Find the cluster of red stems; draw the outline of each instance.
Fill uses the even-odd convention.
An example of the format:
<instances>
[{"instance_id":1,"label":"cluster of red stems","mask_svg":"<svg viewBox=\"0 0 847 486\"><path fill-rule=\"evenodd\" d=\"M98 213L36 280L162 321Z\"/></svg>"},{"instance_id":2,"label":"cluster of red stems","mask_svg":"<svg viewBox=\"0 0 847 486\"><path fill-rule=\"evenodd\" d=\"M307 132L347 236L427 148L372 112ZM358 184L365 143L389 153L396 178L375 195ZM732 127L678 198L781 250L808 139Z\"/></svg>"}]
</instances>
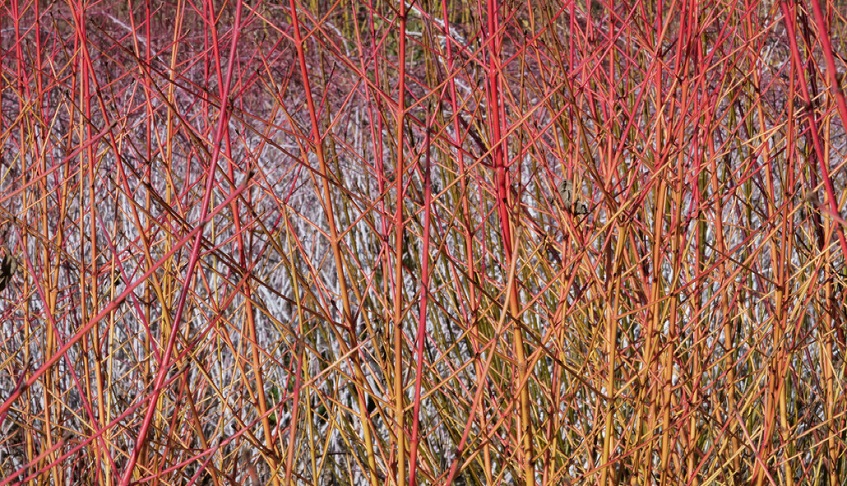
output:
<instances>
[{"instance_id":1,"label":"cluster of red stems","mask_svg":"<svg viewBox=\"0 0 847 486\"><path fill-rule=\"evenodd\" d=\"M847 123L847 3L843 0L257 0L0 1L0 484L167 485L499 485L840 485L847 476L846 290Z\"/></svg>"}]
</instances>

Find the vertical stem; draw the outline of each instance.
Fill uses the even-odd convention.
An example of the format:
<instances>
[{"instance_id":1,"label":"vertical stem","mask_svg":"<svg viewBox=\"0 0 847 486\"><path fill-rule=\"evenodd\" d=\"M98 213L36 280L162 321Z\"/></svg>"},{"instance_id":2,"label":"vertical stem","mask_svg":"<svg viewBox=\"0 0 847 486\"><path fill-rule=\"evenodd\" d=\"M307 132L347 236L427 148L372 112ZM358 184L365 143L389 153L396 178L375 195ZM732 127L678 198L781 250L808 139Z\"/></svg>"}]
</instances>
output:
<instances>
[{"instance_id":1,"label":"vertical stem","mask_svg":"<svg viewBox=\"0 0 847 486\"><path fill-rule=\"evenodd\" d=\"M499 50L500 46L499 17L499 6L497 0L487 0L487 25L488 59L487 73L489 126L492 142L492 153L496 175L497 205L503 246L507 259L506 264L512 266L511 257L518 254L513 251L517 243L512 236L512 224L510 216L511 195L507 161L504 147L506 140L501 134L501 106ZM520 309L517 286L513 286L507 296L513 329L513 342L517 367L515 381L519 387L516 391L519 397L518 437L522 455L521 463L524 484L530 485L535 483L532 427L531 420L528 371L522 329L520 323Z\"/></svg>"},{"instance_id":2,"label":"vertical stem","mask_svg":"<svg viewBox=\"0 0 847 486\"><path fill-rule=\"evenodd\" d=\"M424 212L423 249L421 253L421 293L420 309L416 339L416 353L415 357L416 367L413 415L413 425L411 438L410 461L410 486L416 486L416 463L419 438L421 395L421 385L423 370L424 352L424 342L427 336L427 307L429 295L429 265L431 209L433 205L432 196L432 189L430 175L430 151L429 142L430 132L427 128L424 176Z\"/></svg>"},{"instance_id":3,"label":"vertical stem","mask_svg":"<svg viewBox=\"0 0 847 486\"><path fill-rule=\"evenodd\" d=\"M317 111L312 94L308 69L306 61L304 41L301 34L299 18L297 14L296 0L290 0L289 5L300 69L312 130L312 142L319 164L319 173L322 184L322 203L330 232L330 242L337 274L339 291L342 304L343 320L351 340L349 348L342 338L339 342L342 353L348 354L350 348L358 349L358 345L345 273L338 229L336 225L332 195L329 182L329 172L323 148L323 141ZM352 355L354 371L358 385L356 388L359 411L363 432L369 470L367 473L372 484L377 484L376 463L368 416L366 400L363 389L367 382L358 361L358 350Z\"/></svg>"},{"instance_id":4,"label":"vertical stem","mask_svg":"<svg viewBox=\"0 0 847 486\"><path fill-rule=\"evenodd\" d=\"M403 176L405 171L404 156L405 91L406 23L406 2L401 0L399 13L398 82L398 90L397 107L395 115L396 130L397 160L395 170L396 197L397 197L394 219L395 239L395 259L393 313L394 334L393 338L394 362L393 376L394 380L394 401L395 437L397 444L397 468L396 485L404 486L406 479L405 465L406 441L404 425L405 389L403 367L403 343L404 339L402 322L403 316L403 280L404 224L404 185Z\"/></svg>"},{"instance_id":5,"label":"vertical stem","mask_svg":"<svg viewBox=\"0 0 847 486\"><path fill-rule=\"evenodd\" d=\"M609 285L607 290L608 294L605 310L606 330L605 342L608 365L605 394L608 398L606 405L603 444L600 464L601 470L600 484L604 486L611 480L611 484L617 484L617 479L614 473L608 474L612 469L609 462L612 452L616 409L615 396L617 392L615 375L617 358L618 320L618 304L620 281L619 268L629 227L620 228L615 248L613 253L611 246L607 246L606 255L606 268ZM614 231L611 227L609 231Z\"/></svg>"},{"instance_id":6,"label":"vertical stem","mask_svg":"<svg viewBox=\"0 0 847 486\"><path fill-rule=\"evenodd\" d=\"M239 37L242 1L236 3L236 11L235 22L230 49L230 62L228 66L226 76L223 80L225 96L221 100L221 111L214 139L213 148L206 175L206 181L199 221L201 228L195 236L181 291L167 344L160 362L157 376L145 417L143 421L133 450L127 463L126 468L120 482L120 486L127 486L131 480L141 450L146 444L146 437L155 413L165 379L172 364L171 358L177 338L190 287L193 281L193 276L200 256L201 242L203 235L202 228L209 213L209 208L216 177L216 171L220 152L219 148L227 128L228 116L228 93L231 83L234 65L234 55ZM213 17L210 21L215 22Z\"/></svg>"}]
</instances>

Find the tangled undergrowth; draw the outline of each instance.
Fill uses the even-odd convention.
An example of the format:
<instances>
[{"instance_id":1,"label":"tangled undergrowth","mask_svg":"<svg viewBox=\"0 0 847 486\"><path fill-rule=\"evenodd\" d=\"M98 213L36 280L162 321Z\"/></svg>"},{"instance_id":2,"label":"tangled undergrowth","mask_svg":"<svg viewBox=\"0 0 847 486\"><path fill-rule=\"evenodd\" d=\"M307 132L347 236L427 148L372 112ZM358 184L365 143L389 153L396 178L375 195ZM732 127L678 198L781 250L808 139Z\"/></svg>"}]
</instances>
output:
<instances>
[{"instance_id":1,"label":"tangled undergrowth","mask_svg":"<svg viewBox=\"0 0 847 486\"><path fill-rule=\"evenodd\" d=\"M345 0L123 2L0 0L0 283L0 484L128 484L291 485L397 484L842 485L847 475L845 197L847 4L842 0L649 1Z\"/></svg>"}]
</instances>

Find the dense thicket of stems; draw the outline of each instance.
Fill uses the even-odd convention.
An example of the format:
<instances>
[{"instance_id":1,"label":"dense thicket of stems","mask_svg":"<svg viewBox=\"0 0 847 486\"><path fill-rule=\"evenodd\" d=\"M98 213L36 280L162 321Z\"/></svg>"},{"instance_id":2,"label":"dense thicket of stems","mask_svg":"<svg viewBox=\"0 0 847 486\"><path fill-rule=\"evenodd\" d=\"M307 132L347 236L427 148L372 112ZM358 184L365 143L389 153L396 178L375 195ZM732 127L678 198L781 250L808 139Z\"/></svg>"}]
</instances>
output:
<instances>
[{"instance_id":1,"label":"dense thicket of stems","mask_svg":"<svg viewBox=\"0 0 847 486\"><path fill-rule=\"evenodd\" d=\"M842 0L647 1L347 0L117 2L0 0L0 464L0 484L481 484L809 484L837 486L847 477L846 369L847 90L847 4Z\"/></svg>"}]
</instances>

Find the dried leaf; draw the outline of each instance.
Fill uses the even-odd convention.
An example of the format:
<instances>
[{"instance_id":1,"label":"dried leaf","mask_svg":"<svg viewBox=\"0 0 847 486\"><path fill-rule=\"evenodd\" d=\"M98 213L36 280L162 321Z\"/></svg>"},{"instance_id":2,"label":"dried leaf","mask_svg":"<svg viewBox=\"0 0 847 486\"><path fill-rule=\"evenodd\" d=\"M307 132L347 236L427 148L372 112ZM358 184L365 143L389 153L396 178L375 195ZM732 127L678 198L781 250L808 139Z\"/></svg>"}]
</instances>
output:
<instances>
[{"instance_id":1,"label":"dried leaf","mask_svg":"<svg viewBox=\"0 0 847 486\"><path fill-rule=\"evenodd\" d=\"M572 203L573 197L573 188L572 183L568 180L564 180L561 184L559 188L559 194L563 203L564 208L569 210Z\"/></svg>"},{"instance_id":2,"label":"dried leaf","mask_svg":"<svg viewBox=\"0 0 847 486\"><path fill-rule=\"evenodd\" d=\"M578 215L583 215L588 214L588 204L582 201L579 201L574 205L573 214Z\"/></svg>"},{"instance_id":3,"label":"dried leaf","mask_svg":"<svg viewBox=\"0 0 847 486\"><path fill-rule=\"evenodd\" d=\"M0 264L0 291L4 291L9 282L17 270L18 265L16 260L8 251L4 249L4 255Z\"/></svg>"},{"instance_id":4,"label":"dried leaf","mask_svg":"<svg viewBox=\"0 0 847 486\"><path fill-rule=\"evenodd\" d=\"M574 190L572 182L568 180L564 180L559 187L559 193L564 209L569 211L575 215L584 215L588 213L588 204L574 197Z\"/></svg>"}]
</instances>

